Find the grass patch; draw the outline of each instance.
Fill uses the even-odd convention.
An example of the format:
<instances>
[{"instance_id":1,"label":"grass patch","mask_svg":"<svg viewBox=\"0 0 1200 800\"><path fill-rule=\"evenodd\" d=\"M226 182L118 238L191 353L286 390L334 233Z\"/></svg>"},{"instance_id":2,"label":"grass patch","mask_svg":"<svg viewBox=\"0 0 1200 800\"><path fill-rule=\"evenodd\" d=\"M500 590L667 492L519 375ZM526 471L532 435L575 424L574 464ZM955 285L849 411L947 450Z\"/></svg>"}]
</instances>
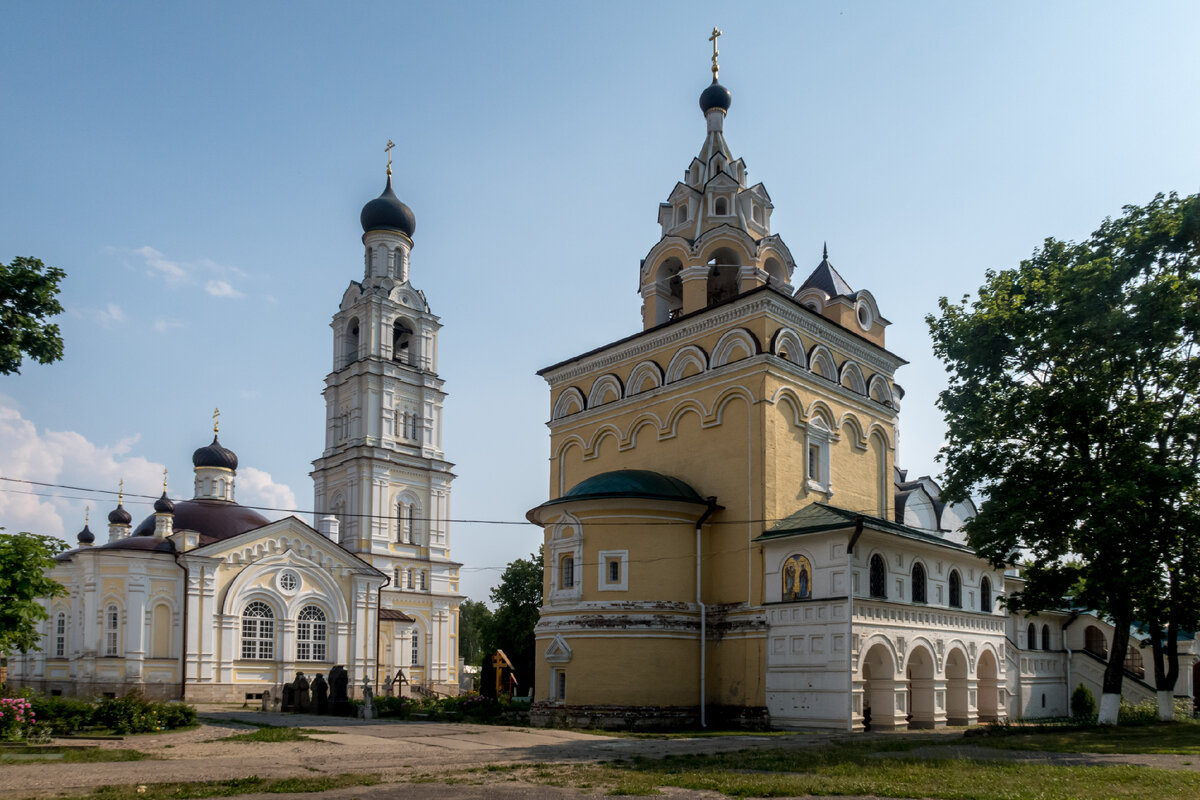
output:
<instances>
[{"instance_id":1,"label":"grass patch","mask_svg":"<svg viewBox=\"0 0 1200 800\"><path fill-rule=\"evenodd\" d=\"M259 725L257 729L252 731L227 737L216 739L209 741L232 742L280 742L313 741L308 734L322 733L321 731L314 729L264 725Z\"/></svg>"},{"instance_id":2,"label":"grass patch","mask_svg":"<svg viewBox=\"0 0 1200 800\"><path fill-rule=\"evenodd\" d=\"M727 737L799 737L820 734L816 731L754 731L742 729L730 730L696 729L669 731L634 731L591 728L578 730L578 732L594 735L621 738L654 740L669 739L685 739Z\"/></svg>"},{"instance_id":3,"label":"grass patch","mask_svg":"<svg viewBox=\"0 0 1200 800\"><path fill-rule=\"evenodd\" d=\"M140 793L136 784L100 787L89 794L57 799L62 800L188 800L194 798L226 797L251 793L300 793L323 792L346 787L375 785L381 782L377 775L363 774L341 774L332 776L270 779L251 777L219 781L144 784Z\"/></svg>"},{"instance_id":4,"label":"grass patch","mask_svg":"<svg viewBox=\"0 0 1200 800\"><path fill-rule=\"evenodd\" d=\"M47 761L58 763L84 763L140 761L155 758L151 755L137 750L115 749L106 749L91 747L22 747L0 749L0 755L11 753L19 757L12 759L0 759L0 764L37 763Z\"/></svg>"},{"instance_id":5,"label":"grass patch","mask_svg":"<svg viewBox=\"0 0 1200 800\"><path fill-rule=\"evenodd\" d=\"M1001 726L991 730L987 735L970 741L975 744L989 748L1074 753L1135 754L1167 754L1200 755L1200 723L1189 722L1164 722L1150 725L1074 728L1050 728L1011 726Z\"/></svg>"},{"instance_id":6,"label":"grass patch","mask_svg":"<svg viewBox=\"0 0 1200 800\"><path fill-rule=\"evenodd\" d=\"M1200 796L1200 773L1126 765L1106 766L1064 766L1018 762L977 760L948 757L916 758L906 753L914 748L961 745L965 741L956 737L932 741L926 738L851 741L793 749L774 748L726 753L670 756L660 760L634 756L631 762L607 765L557 765L552 774L533 766L514 770L510 775L533 783L574 786L591 785L617 795L653 795L664 787L714 791L734 798L818 795L872 795L891 797L998 800L1074 800L1081 797L1136 798L1163 800ZM969 744L987 748L990 737L980 737Z\"/></svg>"}]
</instances>

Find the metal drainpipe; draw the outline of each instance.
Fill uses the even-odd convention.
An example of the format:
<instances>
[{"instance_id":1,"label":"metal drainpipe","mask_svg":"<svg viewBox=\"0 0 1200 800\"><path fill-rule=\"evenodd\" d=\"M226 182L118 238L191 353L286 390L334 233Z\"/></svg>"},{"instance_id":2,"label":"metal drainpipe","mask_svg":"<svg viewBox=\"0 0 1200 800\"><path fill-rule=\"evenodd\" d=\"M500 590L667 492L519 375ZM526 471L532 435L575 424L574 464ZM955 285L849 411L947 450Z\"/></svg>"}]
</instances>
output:
<instances>
[{"instance_id":1,"label":"metal drainpipe","mask_svg":"<svg viewBox=\"0 0 1200 800\"><path fill-rule=\"evenodd\" d=\"M188 570L179 560L181 553L177 550L173 553L175 562L183 572L184 576L183 590L184 588L182 615L182 642L180 658L181 675L180 680L180 702L185 701L186 679L186 663L188 640Z\"/></svg>"},{"instance_id":2,"label":"metal drainpipe","mask_svg":"<svg viewBox=\"0 0 1200 800\"><path fill-rule=\"evenodd\" d=\"M854 678L854 670L852 646L853 636L853 557L855 545L863 533L864 519L863 514L857 514L854 531L849 541L847 548L847 638L846 642L848 691L847 696L847 731L852 733L854 729L853 716Z\"/></svg>"},{"instance_id":3,"label":"metal drainpipe","mask_svg":"<svg viewBox=\"0 0 1200 800\"><path fill-rule=\"evenodd\" d=\"M701 530L704 523L719 507L716 503L716 496L707 498L708 507L696 523L695 529L696 539L696 602L700 611L699 703L700 711L700 723L702 728L707 727L706 722L706 605L702 602L701 551Z\"/></svg>"},{"instance_id":4,"label":"metal drainpipe","mask_svg":"<svg viewBox=\"0 0 1200 800\"><path fill-rule=\"evenodd\" d=\"M1069 714L1071 711L1071 695L1072 691L1071 684L1071 670L1072 652L1067 643L1066 629L1078 618L1077 612L1072 612L1068 620L1062 627L1062 632L1063 646L1066 653L1066 668L1065 672L1066 682L1066 692L1065 694L1066 708Z\"/></svg>"},{"instance_id":5,"label":"metal drainpipe","mask_svg":"<svg viewBox=\"0 0 1200 800\"><path fill-rule=\"evenodd\" d=\"M379 669L382 659L382 654L380 648L381 626L380 612L381 608L382 592L383 588L390 584L392 578L385 573L385 580L377 590L376 638L376 660L375 681L376 685L375 690L377 694L380 690L379 677ZM390 670L388 676L390 680Z\"/></svg>"}]
</instances>

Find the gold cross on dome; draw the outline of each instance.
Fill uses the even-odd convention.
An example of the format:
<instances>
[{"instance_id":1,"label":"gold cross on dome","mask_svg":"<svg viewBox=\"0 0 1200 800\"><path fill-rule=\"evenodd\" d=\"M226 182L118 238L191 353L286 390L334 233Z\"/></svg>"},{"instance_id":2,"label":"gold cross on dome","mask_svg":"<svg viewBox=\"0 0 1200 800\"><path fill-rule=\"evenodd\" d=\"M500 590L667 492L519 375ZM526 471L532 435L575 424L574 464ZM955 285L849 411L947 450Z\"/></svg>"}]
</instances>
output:
<instances>
[{"instance_id":1,"label":"gold cross on dome","mask_svg":"<svg viewBox=\"0 0 1200 800\"><path fill-rule=\"evenodd\" d=\"M213 431L214 429L214 434L218 433L219 423L219 408L214 408L213 417L214 424Z\"/></svg>"},{"instance_id":2,"label":"gold cross on dome","mask_svg":"<svg viewBox=\"0 0 1200 800\"><path fill-rule=\"evenodd\" d=\"M163 488L164 494L167 490L167 482L168 470L164 466L163 473Z\"/></svg>"},{"instance_id":3,"label":"gold cross on dome","mask_svg":"<svg viewBox=\"0 0 1200 800\"><path fill-rule=\"evenodd\" d=\"M394 143L389 139L385 148L385 153L386 151L388 157L387 172L389 176L392 174L391 168L392 162L391 150L395 147Z\"/></svg>"},{"instance_id":4,"label":"gold cross on dome","mask_svg":"<svg viewBox=\"0 0 1200 800\"><path fill-rule=\"evenodd\" d=\"M123 504L123 476L119 482L118 504L121 505Z\"/></svg>"},{"instance_id":5,"label":"gold cross on dome","mask_svg":"<svg viewBox=\"0 0 1200 800\"><path fill-rule=\"evenodd\" d=\"M713 43L712 70L715 81L718 75L718 45L717 38L724 33L714 26L712 33L707 39Z\"/></svg>"}]
</instances>

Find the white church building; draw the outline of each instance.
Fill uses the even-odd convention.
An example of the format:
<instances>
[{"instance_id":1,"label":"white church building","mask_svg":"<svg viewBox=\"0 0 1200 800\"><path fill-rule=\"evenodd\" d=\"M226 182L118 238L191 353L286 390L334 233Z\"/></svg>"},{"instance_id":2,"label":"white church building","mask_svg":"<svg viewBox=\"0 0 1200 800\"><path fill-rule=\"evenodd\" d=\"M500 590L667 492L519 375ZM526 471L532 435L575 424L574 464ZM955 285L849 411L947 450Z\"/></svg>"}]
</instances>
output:
<instances>
[{"instance_id":1,"label":"white church building","mask_svg":"<svg viewBox=\"0 0 1200 800\"><path fill-rule=\"evenodd\" d=\"M350 283L333 318L333 366L325 381L326 444L312 471L318 529L293 516L273 522L234 501L238 457L217 438L194 452L194 497L173 502L164 490L151 515L136 525L121 501L109 515L108 538L101 544L85 524L75 548L60 555L51 576L69 589L69 595L49 601L40 650L10 658L9 683L62 695L93 696L139 690L153 698L243 702L294 678L345 665L352 688L367 680L379 691L458 693L457 637L460 564L450 558L450 485L454 476L442 450L443 383L437 372L438 318L409 279L415 216L392 190L390 163L385 191L362 208L364 278Z\"/></svg>"}]
</instances>

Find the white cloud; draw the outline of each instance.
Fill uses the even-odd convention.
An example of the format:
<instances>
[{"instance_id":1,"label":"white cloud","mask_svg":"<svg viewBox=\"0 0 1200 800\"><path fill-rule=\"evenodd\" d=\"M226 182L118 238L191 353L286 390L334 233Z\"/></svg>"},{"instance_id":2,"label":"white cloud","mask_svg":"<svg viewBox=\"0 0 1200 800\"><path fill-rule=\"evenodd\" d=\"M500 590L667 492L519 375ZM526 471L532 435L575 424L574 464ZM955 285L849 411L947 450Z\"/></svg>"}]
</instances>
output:
<instances>
[{"instance_id":1,"label":"white cloud","mask_svg":"<svg viewBox=\"0 0 1200 800\"><path fill-rule=\"evenodd\" d=\"M157 333L163 333L171 329L180 328L184 327L184 323L174 320L159 318L154 321L153 328Z\"/></svg>"},{"instance_id":2,"label":"white cloud","mask_svg":"<svg viewBox=\"0 0 1200 800\"><path fill-rule=\"evenodd\" d=\"M270 511L263 508L284 509L297 509L295 494L287 485L275 482L269 473L252 467L243 467L238 470L236 500L243 505L258 507L263 514L270 519L279 519L291 515L286 511Z\"/></svg>"},{"instance_id":3,"label":"white cloud","mask_svg":"<svg viewBox=\"0 0 1200 800\"><path fill-rule=\"evenodd\" d=\"M214 279L207 282L205 290L208 294L217 297L236 299L242 298L244 295L235 289L225 280Z\"/></svg>"},{"instance_id":4,"label":"white cloud","mask_svg":"<svg viewBox=\"0 0 1200 800\"><path fill-rule=\"evenodd\" d=\"M167 259L163 253L150 246L144 246L131 252L142 257L146 265L150 270L149 274L158 274L165 278L169 283L182 283L188 277L188 270L178 262Z\"/></svg>"},{"instance_id":5,"label":"white cloud","mask_svg":"<svg viewBox=\"0 0 1200 800\"><path fill-rule=\"evenodd\" d=\"M128 495L155 494L161 490L162 465L139 456L129 456L139 437L129 437L112 444L95 444L74 431L39 431L33 422L24 418L10 398L0 396L0 476L91 489L114 490L123 477ZM91 528L101 542L107 539L107 515L115 506L115 498L110 495L78 490L36 486L3 480L0 484L0 522L10 531L28 531L59 536L73 543L75 533L82 528L85 506L91 506ZM151 500L127 496L125 505L137 521L150 512Z\"/></svg>"},{"instance_id":6,"label":"white cloud","mask_svg":"<svg viewBox=\"0 0 1200 800\"><path fill-rule=\"evenodd\" d=\"M72 310L72 314L92 321L106 328L118 324L124 323L126 318L123 310L114 303L109 303L104 309L87 308Z\"/></svg>"}]
</instances>

